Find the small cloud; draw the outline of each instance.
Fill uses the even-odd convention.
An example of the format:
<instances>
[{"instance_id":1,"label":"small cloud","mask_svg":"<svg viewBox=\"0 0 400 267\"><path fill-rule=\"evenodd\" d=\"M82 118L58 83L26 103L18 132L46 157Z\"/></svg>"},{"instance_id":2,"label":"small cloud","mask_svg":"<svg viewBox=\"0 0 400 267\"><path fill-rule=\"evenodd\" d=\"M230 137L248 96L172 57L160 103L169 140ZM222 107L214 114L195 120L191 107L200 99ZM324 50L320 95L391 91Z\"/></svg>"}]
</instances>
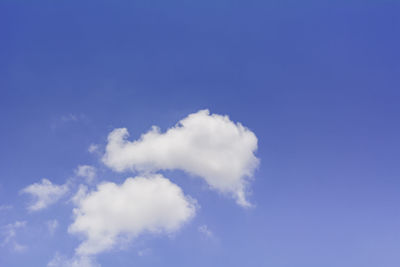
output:
<instances>
[{"instance_id":1,"label":"small cloud","mask_svg":"<svg viewBox=\"0 0 400 267\"><path fill-rule=\"evenodd\" d=\"M15 222L1 227L1 235L3 236L3 240L1 243L1 247L10 246L15 252L20 252L26 249L26 246L19 244L16 240L17 230L26 226L26 221L17 221Z\"/></svg>"},{"instance_id":2,"label":"small cloud","mask_svg":"<svg viewBox=\"0 0 400 267\"><path fill-rule=\"evenodd\" d=\"M209 229L207 225L202 225L198 227L198 231L202 234L207 238L213 238L214 236L213 232Z\"/></svg>"},{"instance_id":3,"label":"small cloud","mask_svg":"<svg viewBox=\"0 0 400 267\"><path fill-rule=\"evenodd\" d=\"M87 117L83 114L75 114L71 113L66 115L61 116L61 121L66 122L74 122L81 121L87 119Z\"/></svg>"},{"instance_id":4,"label":"small cloud","mask_svg":"<svg viewBox=\"0 0 400 267\"><path fill-rule=\"evenodd\" d=\"M53 220L47 221L47 223L46 224L49 231L50 235L54 235L55 232L58 227L59 224L57 220L55 219Z\"/></svg>"},{"instance_id":5,"label":"small cloud","mask_svg":"<svg viewBox=\"0 0 400 267\"><path fill-rule=\"evenodd\" d=\"M99 151L99 145L93 144L91 144L88 149L88 152L91 153L95 153Z\"/></svg>"},{"instance_id":6,"label":"small cloud","mask_svg":"<svg viewBox=\"0 0 400 267\"><path fill-rule=\"evenodd\" d=\"M16 221L15 223L6 225L2 227L2 233L5 237L3 241L3 245L5 243L9 243L16 235L16 231L18 228L22 228L26 226L26 221Z\"/></svg>"},{"instance_id":7,"label":"small cloud","mask_svg":"<svg viewBox=\"0 0 400 267\"><path fill-rule=\"evenodd\" d=\"M79 165L75 172L77 176L85 178L86 182L89 183L93 182L94 179L96 175L96 168L92 166L88 165Z\"/></svg>"},{"instance_id":8,"label":"small cloud","mask_svg":"<svg viewBox=\"0 0 400 267\"><path fill-rule=\"evenodd\" d=\"M26 187L20 191L24 193L32 195L35 201L28 206L28 210L32 211L36 211L41 210L53 204L59 200L63 196L67 193L69 189L67 185L60 185L52 184L52 182L47 179L42 179L41 183L35 183Z\"/></svg>"},{"instance_id":9,"label":"small cloud","mask_svg":"<svg viewBox=\"0 0 400 267\"><path fill-rule=\"evenodd\" d=\"M75 256L71 258L67 258L66 256L59 254L61 253L56 253L55 255L50 261L47 265L47 267L100 267L100 265L95 262L92 257L84 256Z\"/></svg>"},{"instance_id":10,"label":"small cloud","mask_svg":"<svg viewBox=\"0 0 400 267\"><path fill-rule=\"evenodd\" d=\"M78 119L79 119L77 115L73 114L69 114L67 115L63 115L61 118L61 120L65 122L74 121L78 121Z\"/></svg>"},{"instance_id":11,"label":"small cloud","mask_svg":"<svg viewBox=\"0 0 400 267\"><path fill-rule=\"evenodd\" d=\"M151 254L151 249L147 248L145 249L139 250L138 252L138 256L143 257L143 256L147 256L147 255Z\"/></svg>"},{"instance_id":12,"label":"small cloud","mask_svg":"<svg viewBox=\"0 0 400 267\"><path fill-rule=\"evenodd\" d=\"M80 122L83 121L87 121L87 117L83 114L79 114L69 113L70 114L62 115L62 116L57 118L52 122L51 127L54 130L59 127L63 125L63 124Z\"/></svg>"}]
</instances>

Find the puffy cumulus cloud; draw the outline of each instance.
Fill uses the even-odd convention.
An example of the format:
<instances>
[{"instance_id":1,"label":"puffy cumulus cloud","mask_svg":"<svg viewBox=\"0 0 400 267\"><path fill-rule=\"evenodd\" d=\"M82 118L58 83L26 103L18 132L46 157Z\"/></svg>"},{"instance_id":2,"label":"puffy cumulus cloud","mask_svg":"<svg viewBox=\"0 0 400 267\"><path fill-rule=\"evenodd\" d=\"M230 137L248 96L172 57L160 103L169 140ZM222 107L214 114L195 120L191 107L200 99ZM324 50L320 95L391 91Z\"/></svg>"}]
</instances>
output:
<instances>
[{"instance_id":1,"label":"puffy cumulus cloud","mask_svg":"<svg viewBox=\"0 0 400 267\"><path fill-rule=\"evenodd\" d=\"M27 207L31 211L37 211L43 209L56 202L63 196L68 192L68 185L57 185L53 183L47 179L42 179L41 183L35 183L26 187L20 191L24 193L32 195L34 197L34 201Z\"/></svg>"},{"instance_id":2,"label":"puffy cumulus cloud","mask_svg":"<svg viewBox=\"0 0 400 267\"><path fill-rule=\"evenodd\" d=\"M92 166L88 165L79 165L77 169L75 171L76 175L85 179L87 183L92 183L96 176L96 168Z\"/></svg>"},{"instance_id":3,"label":"puffy cumulus cloud","mask_svg":"<svg viewBox=\"0 0 400 267\"><path fill-rule=\"evenodd\" d=\"M249 206L246 196L247 184L259 162L254 153L257 148L257 138L254 133L239 123L232 122L229 117L215 114L210 114L208 110L202 110L185 117L175 126L163 133L155 126L148 132L144 134L137 141L128 141L128 131L124 128L115 129L109 135L105 153L102 159L106 165L116 171L124 171L128 170L144 172L171 169L179 169L203 178L212 188L221 192L234 195L238 203L243 206Z\"/></svg>"},{"instance_id":4,"label":"puffy cumulus cloud","mask_svg":"<svg viewBox=\"0 0 400 267\"><path fill-rule=\"evenodd\" d=\"M119 241L128 241L143 233L172 233L177 230L195 214L196 204L191 198L184 195L181 188L171 182L167 179L160 175L152 175L145 177L127 178L124 183L120 185L110 182L105 183L98 185L97 190L89 193L76 199L77 206L74 210L75 219L69 228L69 233L79 234L83 235L84 240L76 250L76 255L81 256L90 256L110 249L119 244Z\"/></svg>"}]
</instances>

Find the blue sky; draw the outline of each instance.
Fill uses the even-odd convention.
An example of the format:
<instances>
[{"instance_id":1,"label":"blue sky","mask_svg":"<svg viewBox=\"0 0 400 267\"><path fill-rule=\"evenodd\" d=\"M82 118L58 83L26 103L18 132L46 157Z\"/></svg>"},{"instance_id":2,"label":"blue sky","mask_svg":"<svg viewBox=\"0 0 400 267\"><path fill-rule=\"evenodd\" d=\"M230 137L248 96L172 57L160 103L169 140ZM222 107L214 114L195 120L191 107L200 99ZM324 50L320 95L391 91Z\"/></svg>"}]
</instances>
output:
<instances>
[{"instance_id":1,"label":"blue sky","mask_svg":"<svg viewBox=\"0 0 400 267\"><path fill-rule=\"evenodd\" d=\"M212 114L229 115L229 125L243 124L258 139L258 149L244 145L243 149L260 160L246 186L246 198L252 207L238 205L234 190L223 192L223 186L211 188L210 183L215 177L206 173L198 174L196 161L183 164L178 160L186 157L171 151L181 145L168 143L165 153L174 160L168 169L157 154L149 154L145 165L166 178L166 190L179 187L185 197L177 196L177 205L191 203L189 197L196 200L195 214L182 218L182 224L171 233L143 233L115 244L108 250L89 255L92 266L186 266L355 267L397 267L400 263L400 184L399 179L400 51L400 2L395 0L368 1L20 1L3 0L0 4L0 204L0 266L53 266L66 267L81 256L74 251L86 238L67 229L77 220L72 211L81 205L71 200L82 184L86 184L89 192L100 192L96 185L107 182L122 186L126 178L142 175L142 171L115 171L115 165L103 161L108 144L107 137L114 129L125 128L130 132L129 141L136 140L154 125L160 126L160 135L190 114L206 109ZM67 190L35 212L29 209L35 199L22 191L31 185L41 183L43 178ZM79 166L92 166L96 173L92 182L77 174ZM219 159L206 155L205 160L228 172ZM205 140L226 140L223 133L215 131ZM199 154L189 146L187 157ZM227 148L227 156L242 157L242 153L234 154ZM133 167L142 166L136 161L128 161ZM96 145L96 151L88 152L90 145ZM145 154L150 143L139 154Z\"/></svg>"}]
</instances>

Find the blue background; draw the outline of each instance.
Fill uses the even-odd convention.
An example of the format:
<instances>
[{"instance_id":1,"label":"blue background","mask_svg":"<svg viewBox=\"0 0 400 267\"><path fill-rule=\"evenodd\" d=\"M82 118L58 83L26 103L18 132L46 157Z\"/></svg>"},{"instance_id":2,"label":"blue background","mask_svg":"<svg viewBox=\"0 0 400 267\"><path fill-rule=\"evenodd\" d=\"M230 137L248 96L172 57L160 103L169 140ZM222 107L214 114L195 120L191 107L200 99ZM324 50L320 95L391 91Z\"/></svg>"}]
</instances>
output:
<instances>
[{"instance_id":1,"label":"blue background","mask_svg":"<svg viewBox=\"0 0 400 267\"><path fill-rule=\"evenodd\" d=\"M400 109L400 2L395 0L355 1L227 0L65 1L21 1L1 0L0 9L0 204L11 204L15 209L0 212L0 224L4 225L19 220L27 220L27 227L18 233L18 241L28 247L23 253L14 252L6 246L0 247L0 266L45 266L57 250L70 256L80 239L65 233L72 220L71 203L60 203L40 213L27 213L25 208L28 198L18 193L20 189L45 177L58 184L64 183L78 164L92 164L101 167L102 179L120 181L132 174L115 174L100 166L99 157L88 153L87 148L93 143L104 145L109 132L116 127L127 127L134 139L155 124L165 130L190 113L208 107L212 113L226 114L250 128L259 138L258 156L262 163L255 175L250 200L256 207L247 211L229 199L207 190L203 183L180 172L165 173L187 193L197 199L201 207L196 218L172 238L144 236L125 249L99 255L98 262L105 266L174 266L367 267L400 267L400 163L399 121ZM46 233L45 220L59 219L60 228L53 238ZM205 223L213 232L215 237L207 240L196 229ZM137 250L151 248L148 256L138 257ZM73 115L78 119L61 119Z\"/></svg>"}]
</instances>

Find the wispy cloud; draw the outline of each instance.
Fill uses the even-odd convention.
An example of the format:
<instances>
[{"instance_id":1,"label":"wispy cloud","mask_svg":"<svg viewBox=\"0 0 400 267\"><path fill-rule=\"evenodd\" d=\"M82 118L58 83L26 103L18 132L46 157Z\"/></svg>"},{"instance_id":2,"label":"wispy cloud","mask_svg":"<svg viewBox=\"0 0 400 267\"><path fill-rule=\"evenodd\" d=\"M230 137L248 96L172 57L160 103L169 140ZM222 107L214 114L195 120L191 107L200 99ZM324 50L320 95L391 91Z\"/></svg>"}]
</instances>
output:
<instances>
[{"instance_id":1,"label":"wispy cloud","mask_svg":"<svg viewBox=\"0 0 400 267\"><path fill-rule=\"evenodd\" d=\"M86 256L75 256L71 258L69 258L59 253L56 253L55 255L50 261L47 265L47 267L100 267L100 265L96 263L92 257Z\"/></svg>"},{"instance_id":2,"label":"wispy cloud","mask_svg":"<svg viewBox=\"0 0 400 267\"><path fill-rule=\"evenodd\" d=\"M79 165L77 169L75 170L75 174L79 177L81 177L85 179L87 183L92 183L96 176L96 173L97 171L95 167L88 165Z\"/></svg>"},{"instance_id":3,"label":"wispy cloud","mask_svg":"<svg viewBox=\"0 0 400 267\"><path fill-rule=\"evenodd\" d=\"M207 225L202 225L198 227L198 230L204 237L209 238L213 238L214 236L213 232L209 229Z\"/></svg>"},{"instance_id":4,"label":"wispy cloud","mask_svg":"<svg viewBox=\"0 0 400 267\"><path fill-rule=\"evenodd\" d=\"M17 230L26 226L26 221L17 221L15 222L1 227L1 233L3 237L3 239L1 243L1 246L11 246L12 249L17 252L20 252L26 249L26 246L19 244L16 239L17 234Z\"/></svg>"},{"instance_id":5,"label":"wispy cloud","mask_svg":"<svg viewBox=\"0 0 400 267\"><path fill-rule=\"evenodd\" d=\"M138 256L142 256L141 257L150 255L151 254L151 250L150 248L146 248L146 249L139 250L138 252Z\"/></svg>"},{"instance_id":6,"label":"wispy cloud","mask_svg":"<svg viewBox=\"0 0 400 267\"><path fill-rule=\"evenodd\" d=\"M82 114L68 113L70 114L66 114L59 117L54 120L53 121L51 125L51 129L55 130L63 125L70 123L74 123L87 121L87 119L88 119L86 115Z\"/></svg>"},{"instance_id":7,"label":"wispy cloud","mask_svg":"<svg viewBox=\"0 0 400 267\"><path fill-rule=\"evenodd\" d=\"M100 147L98 146L100 145L94 144L90 144L89 149L88 147L88 152L91 153L95 153L99 152Z\"/></svg>"},{"instance_id":8,"label":"wispy cloud","mask_svg":"<svg viewBox=\"0 0 400 267\"><path fill-rule=\"evenodd\" d=\"M53 220L47 221L46 225L47 225L48 230L50 234L50 235L54 235L54 234L57 229L59 224L57 220L55 219Z\"/></svg>"},{"instance_id":9,"label":"wispy cloud","mask_svg":"<svg viewBox=\"0 0 400 267\"><path fill-rule=\"evenodd\" d=\"M33 211L38 211L44 209L58 201L58 200L68 192L68 187L66 184L62 185L57 185L53 183L47 179L42 179L41 183L35 183L26 187L21 190L21 193L30 194L34 199L32 203L28 206L28 210Z\"/></svg>"},{"instance_id":10,"label":"wispy cloud","mask_svg":"<svg viewBox=\"0 0 400 267\"><path fill-rule=\"evenodd\" d=\"M61 120L65 122L74 121L78 121L79 118L78 115L74 114L70 114L66 115L63 115L61 118Z\"/></svg>"}]
</instances>

